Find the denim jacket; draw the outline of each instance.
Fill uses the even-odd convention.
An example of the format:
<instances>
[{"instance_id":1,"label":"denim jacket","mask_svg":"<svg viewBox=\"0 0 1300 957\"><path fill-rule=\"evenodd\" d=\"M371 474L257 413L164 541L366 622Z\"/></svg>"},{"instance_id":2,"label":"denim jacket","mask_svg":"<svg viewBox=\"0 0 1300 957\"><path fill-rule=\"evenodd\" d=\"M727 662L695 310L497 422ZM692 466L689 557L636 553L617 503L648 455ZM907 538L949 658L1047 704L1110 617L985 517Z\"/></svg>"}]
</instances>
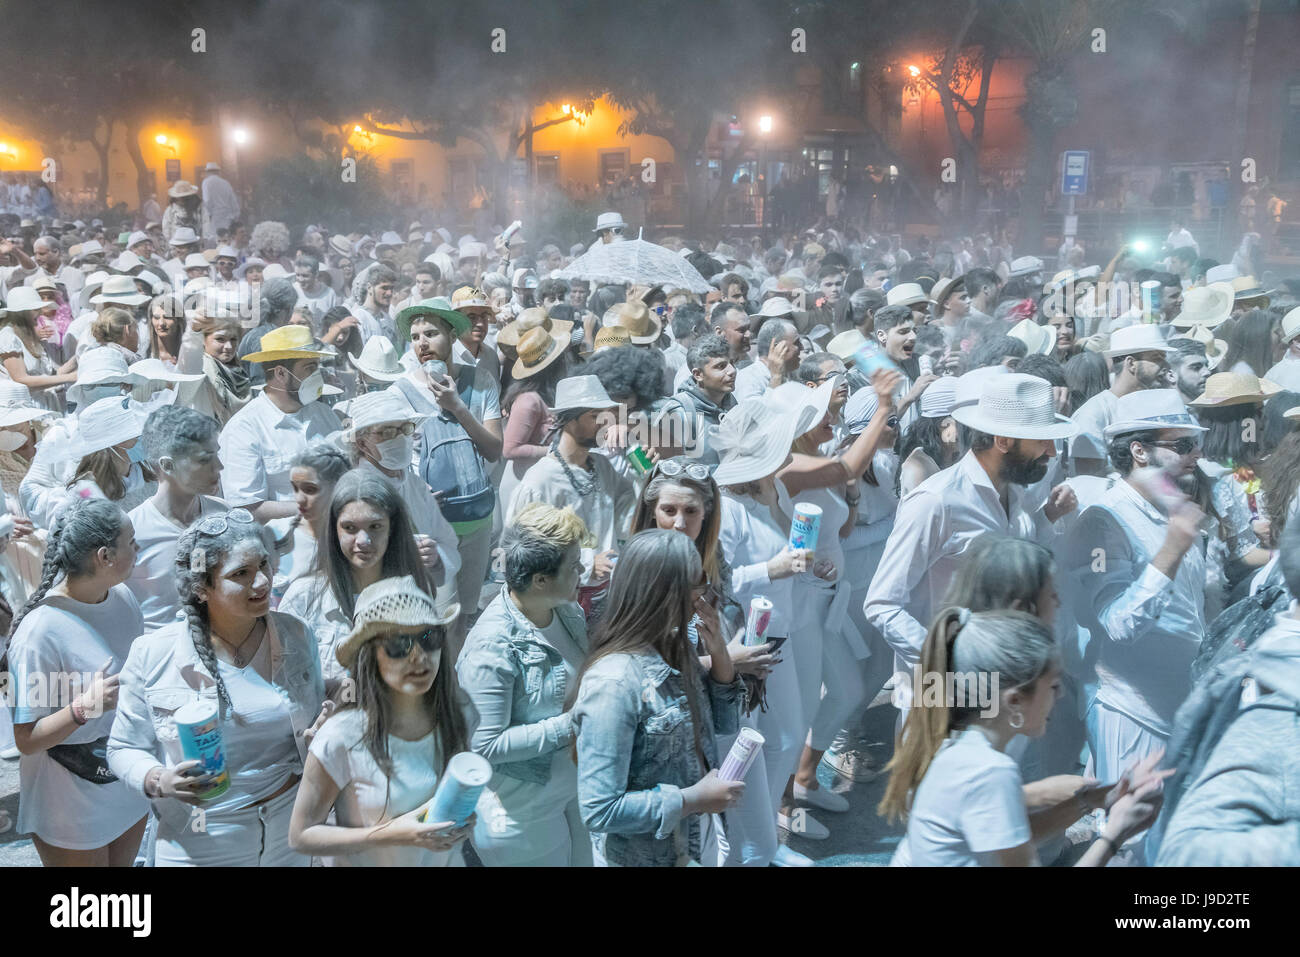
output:
<instances>
[{"instance_id":1,"label":"denim jacket","mask_svg":"<svg viewBox=\"0 0 1300 957\"><path fill-rule=\"evenodd\" d=\"M580 811L595 845L609 863L624 866L674 866L700 857L701 831L699 815L683 819L682 789L697 782L706 772L697 753L684 676L654 652L635 654L612 654L599 659L584 675L572 714L577 736ZM737 734L744 686L739 678L721 685L697 667L693 676L700 713L700 742L710 768L719 765L714 735Z\"/></svg>"},{"instance_id":2,"label":"denim jacket","mask_svg":"<svg viewBox=\"0 0 1300 957\"><path fill-rule=\"evenodd\" d=\"M571 715L563 710L569 685L561 654L515 605L504 585L471 629L456 665L459 682L478 712L479 723L470 747L492 763L494 772L523 781L541 784L550 781L553 753L570 745L574 736ZM555 614L577 647L587 651L587 633L583 612L575 602L555 607Z\"/></svg>"}]
</instances>

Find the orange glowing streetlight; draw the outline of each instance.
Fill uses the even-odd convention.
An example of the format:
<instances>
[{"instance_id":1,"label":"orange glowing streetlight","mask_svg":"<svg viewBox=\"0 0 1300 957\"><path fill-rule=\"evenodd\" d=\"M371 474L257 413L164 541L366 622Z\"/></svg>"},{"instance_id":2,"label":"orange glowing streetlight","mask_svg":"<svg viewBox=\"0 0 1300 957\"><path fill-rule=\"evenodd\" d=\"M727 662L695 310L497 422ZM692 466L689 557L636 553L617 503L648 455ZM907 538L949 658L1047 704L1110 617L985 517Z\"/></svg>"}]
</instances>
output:
<instances>
[{"instance_id":1,"label":"orange glowing streetlight","mask_svg":"<svg viewBox=\"0 0 1300 957\"><path fill-rule=\"evenodd\" d=\"M910 74L914 78L919 77L921 72L919 68L915 65L909 65L907 68Z\"/></svg>"}]
</instances>

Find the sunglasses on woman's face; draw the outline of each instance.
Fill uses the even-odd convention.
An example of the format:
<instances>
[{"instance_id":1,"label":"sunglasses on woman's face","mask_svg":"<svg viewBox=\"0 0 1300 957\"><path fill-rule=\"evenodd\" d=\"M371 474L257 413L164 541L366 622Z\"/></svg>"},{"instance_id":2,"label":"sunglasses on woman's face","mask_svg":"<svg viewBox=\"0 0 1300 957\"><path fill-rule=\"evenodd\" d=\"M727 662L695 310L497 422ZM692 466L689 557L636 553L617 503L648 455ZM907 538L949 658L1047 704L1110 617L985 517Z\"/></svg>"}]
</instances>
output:
<instances>
[{"instance_id":1,"label":"sunglasses on woman's face","mask_svg":"<svg viewBox=\"0 0 1300 957\"><path fill-rule=\"evenodd\" d=\"M416 642L424 652L431 654L439 650L442 646L444 638L443 630L439 627L432 627L417 635L413 634L407 634L388 636L382 640L382 646L385 653L389 658L398 660L407 658Z\"/></svg>"}]
</instances>

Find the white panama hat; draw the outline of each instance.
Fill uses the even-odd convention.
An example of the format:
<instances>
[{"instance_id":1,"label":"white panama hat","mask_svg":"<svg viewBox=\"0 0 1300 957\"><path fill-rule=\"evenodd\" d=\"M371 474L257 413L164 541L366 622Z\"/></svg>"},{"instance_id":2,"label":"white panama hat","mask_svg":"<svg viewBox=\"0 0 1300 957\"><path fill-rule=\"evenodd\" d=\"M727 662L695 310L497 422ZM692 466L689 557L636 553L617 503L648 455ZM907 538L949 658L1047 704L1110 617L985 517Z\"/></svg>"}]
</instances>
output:
<instances>
[{"instance_id":1,"label":"white panama hat","mask_svg":"<svg viewBox=\"0 0 1300 957\"><path fill-rule=\"evenodd\" d=\"M1133 392L1119 398L1116 411L1116 418L1102 430L1107 441L1124 433L1166 429L1178 429L1201 432L1207 431L1189 411L1180 393L1175 389L1152 389Z\"/></svg>"},{"instance_id":2,"label":"white panama hat","mask_svg":"<svg viewBox=\"0 0 1300 957\"><path fill-rule=\"evenodd\" d=\"M887 306L904 305L923 305L930 301L920 285L916 283L903 283L890 289L886 294Z\"/></svg>"},{"instance_id":3,"label":"white panama hat","mask_svg":"<svg viewBox=\"0 0 1300 957\"><path fill-rule=\"evenodd\" d=\"M600 410L613 408L618 404L608 394L596 375L579 375L563 379L557 384L555 400L552 411L561 411L581 409L586 410Z\"/></svg>"},{"instance_id":4,"label":"white panama hat","mask_svg":"<svg viewBox=\"0 0 1300 957\"><path fill-rule=\"evenodd\" d=\"M1177 328L1186 328L1196 325L1202 325L1214 329L1228 319L1231 314L1234 302L1234 290L1229 282L1217 282L1202 286L1197 286L1187 290L1183 296L1181 310L1170 324Z\"/></svg>"},{"instance_id":5,"label":"white panama hat","mask_svg":"<svg viewBox=\"0 0 1300 957\"><path fill-rule=\"evenodd\" d=\"M1041 440L1067 438L1077 433L1078 427L1067 417L1056 413L1053 388L1049 382L1035 376L1017 373L1008 373L987 379L977 403L954 409L952 415L959 422L980 433L1016 439Z\"/></svg>"},{"instance_id":6,"label":"white panama hat","mask_svg":"<svg viewBox=\"0 0 1300 957\"><path fill-rule=\"evenodd\" d=\"M365 344L359 356L348 355L348 360L351 365L370 379L383 382L394 382L401 378L404 371L392 342L385 336L372 336Z\"/></svg>"},{"instance_id":7,"label":"white panama hat","mask_svg":"<svg viewBox=\"0 0 1300 957\"><path fill-rule=\"evenodd\" d=\"M1054 328L1040 325L1029 318L1025 318L1012 327L1007 334L1025 343L1030 354L1050 355L1055 347L1057 336Z\"/></svg>"},{"instance_id":8,"label":"white panama hat","mask_svg":"<svg viewBox=\"0 0 1300 957\"><path fill-rule=\"evenodd\" d=\"M1102 354L1108 359L1133 355L1145 352L1161 352L1170 353L1177 350L1170 345L1158 326L1147 324L1136 324L1117 329L1110 337L1109 347Z\"/></svg>"},{"instance_id":9,"label":"white panama hat","mask_svg":"<svg viewBox=\"0 0 1300 957\"><path fill-rule=\"evenodd\" d=\"M627 225L619 212L605 212L598 215L596 226L592 231L597 233L603 230L621 227L626 229Z\"/></svg>"},{"instance_id":10,"label":"white panama hat","mask_svg":"<svg viewBox=\"0 0 1300 957\"><path fill-rule=\"evenodd\" d=\"M428 419L428 415L416 411L400 393L386 389L380 391L361 394L350 401L348 413L351 419L350 431L353 435L360 430L389 423L412 422L418 425Z\"/></svg>"}]
</instances>

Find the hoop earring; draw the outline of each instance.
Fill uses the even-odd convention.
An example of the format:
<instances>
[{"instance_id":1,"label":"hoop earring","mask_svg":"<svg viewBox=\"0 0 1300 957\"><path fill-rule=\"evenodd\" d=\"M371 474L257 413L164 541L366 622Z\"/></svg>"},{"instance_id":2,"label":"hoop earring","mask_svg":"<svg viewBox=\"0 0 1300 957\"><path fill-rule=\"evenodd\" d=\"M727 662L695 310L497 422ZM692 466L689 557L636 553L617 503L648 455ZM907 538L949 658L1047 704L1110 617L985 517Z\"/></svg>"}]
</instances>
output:
<instances>
[{"instance_id":1,"label":"hoop earring","mask_svg":"<svg viewBox=\"0 0 1300 957\"><path fill-rule=\"evenodd\" d=\"M1018 710L1014 710L1011 715L1008 722L1010 727L1013 729L1020 729L1024 724L1024 717L1022 712Z\"/></svg>"}]
</instances>

